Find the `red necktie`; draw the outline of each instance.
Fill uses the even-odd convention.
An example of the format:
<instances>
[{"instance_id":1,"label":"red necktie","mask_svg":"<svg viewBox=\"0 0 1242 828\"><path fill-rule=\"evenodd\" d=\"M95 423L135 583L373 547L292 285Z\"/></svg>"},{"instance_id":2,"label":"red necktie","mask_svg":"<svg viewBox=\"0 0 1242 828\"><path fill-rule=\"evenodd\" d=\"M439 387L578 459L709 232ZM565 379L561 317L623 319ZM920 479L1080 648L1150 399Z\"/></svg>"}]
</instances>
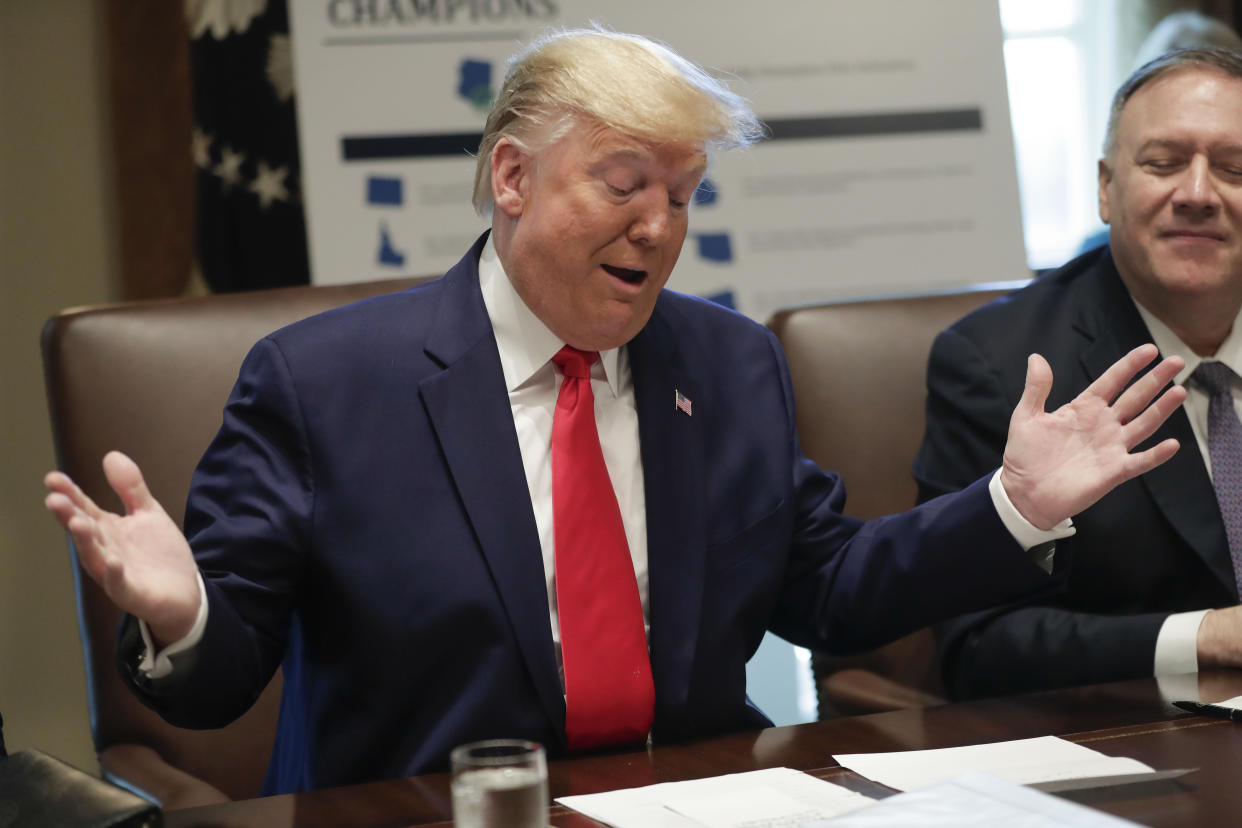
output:
<instances>
[{"instance_id":1,"label":"red necktie","mask_svg":"<svg viewBox=\"0 0 1242 828\"><path fill-rule=\"evenodd\" d=\"M552 358L564 374L554 417L552 442L553 508L557 602L566 690L566 730L570 747L576 749L645 741L653 718L654 690L637 585L620 512L601 449L595 419L589 369L599 355L565 346Z\"/></svg>"}]
</instances>

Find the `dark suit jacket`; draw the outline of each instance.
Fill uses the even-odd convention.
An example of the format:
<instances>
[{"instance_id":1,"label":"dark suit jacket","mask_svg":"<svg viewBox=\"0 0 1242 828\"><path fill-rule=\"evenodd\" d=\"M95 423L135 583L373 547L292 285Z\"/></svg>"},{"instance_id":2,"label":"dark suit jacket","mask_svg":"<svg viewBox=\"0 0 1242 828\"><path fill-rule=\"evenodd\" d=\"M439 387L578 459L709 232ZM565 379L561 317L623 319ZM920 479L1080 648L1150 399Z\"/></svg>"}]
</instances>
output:
<instances>
[{"instance_id":1,"label":"dark suit jacket","mask_svg":"<svg viewBox=\"0 0 1242 828\"><path fill-rule=\"evenodd\" d=\"M542 742L553 756L566 753L563 694L556 667L540 548L494 336L477 284L480 243L441 280L315 316L263 338L247 356L221 427L194 476L185 526L206 583L210 616L204 640L165 680L130 679L145 700L174 724L197 727L223 726L250 706L284 656L285 692L267 792L285 791L408 775L443 767L453 745L486 737L522 737ZM767 329L716 305L665 291L646 327L627 345L634 379L647 507L651 656L656 695L654 739L674 740L770 723L745 697L745 666L768 628L797 643L840 652L868 648L946 615L1057 587L1006 534L983 484L901 516L864 524L841 515L844 487L800 455L788 372L778 343ZM693 400L693 417L674 407L675 390ZM121 663L132 666L133 647L122 642Z\"/></svg>"},{"instance_id":2,"label":"dark suit jacket","mask_svg":"<svg viewBox=\"0 0 1242 828\"><path fill-rule=\"evenodd\" d=\"M951 695L963 698L1152 675L1156 637L1168 613L1230 605L1237 599L1224 531L1214 494L1185 413L1179 409L1144 447L1171 436L1180 440L1181 450L1166 464L1119 487L1074 519L1077 535L1058 543L1058 550L1073 550L1074 562L1067 591L1048 601L967 616L940 627L942 670ZM1068 402L1131 348L1152 340L1124 286L1106 248L1087 253L1036 282L973 313L940 334L933 344L928 371L927 431L914 467L922 500L958 489L1000 464L1011 411L1022 394L1027 354L1037 351L1049 360L1055 378L1048 410Z\"/></svg>"}]
</instances>

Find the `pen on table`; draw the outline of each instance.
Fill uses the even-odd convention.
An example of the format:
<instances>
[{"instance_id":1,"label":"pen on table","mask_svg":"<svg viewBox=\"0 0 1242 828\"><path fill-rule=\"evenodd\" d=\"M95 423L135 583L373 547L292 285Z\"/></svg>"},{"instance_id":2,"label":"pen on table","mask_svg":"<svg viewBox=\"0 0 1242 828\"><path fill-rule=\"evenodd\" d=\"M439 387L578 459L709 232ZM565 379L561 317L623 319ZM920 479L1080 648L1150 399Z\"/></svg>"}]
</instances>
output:
<instances>
[{"instance_id":1,"label":"pen on table","mask_svg":"<svg viewBox=\"0 0 1242 828\"><path fill-rule=\"evenodd\" d=\"M1214 704L1191 701L1172 701L1174 705L1184 710L1200 715L1234 721L1242 721L1242 709Z\"/></svg>"}]
</instances>

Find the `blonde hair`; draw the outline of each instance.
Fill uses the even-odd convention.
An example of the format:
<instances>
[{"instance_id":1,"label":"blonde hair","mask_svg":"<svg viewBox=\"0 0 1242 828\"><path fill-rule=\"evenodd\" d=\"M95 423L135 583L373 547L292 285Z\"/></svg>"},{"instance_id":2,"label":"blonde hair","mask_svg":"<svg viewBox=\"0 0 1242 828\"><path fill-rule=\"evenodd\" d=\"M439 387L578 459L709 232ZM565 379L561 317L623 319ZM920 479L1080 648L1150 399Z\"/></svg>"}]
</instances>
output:
<instances>
[{"instance_id":1,"label":"blonde hair","mask_svg":"<svg viewBox=\"0 0 1242 828\"><path fill-rule=\"evenodd\" d=\"M589 119L653 143L674 142L700 144L708 151L747 147L763 136L762 126L745 100L729 90L726 84L658 42L641 36L618 33L599 28L555 30L538 38L512 57L501 89L487 119L477 158L473 203L480 215L489 216L492 208L491 155L498 141L504 136L532 153L561 137L579 119Z\"/></svg>"}]
</instances>

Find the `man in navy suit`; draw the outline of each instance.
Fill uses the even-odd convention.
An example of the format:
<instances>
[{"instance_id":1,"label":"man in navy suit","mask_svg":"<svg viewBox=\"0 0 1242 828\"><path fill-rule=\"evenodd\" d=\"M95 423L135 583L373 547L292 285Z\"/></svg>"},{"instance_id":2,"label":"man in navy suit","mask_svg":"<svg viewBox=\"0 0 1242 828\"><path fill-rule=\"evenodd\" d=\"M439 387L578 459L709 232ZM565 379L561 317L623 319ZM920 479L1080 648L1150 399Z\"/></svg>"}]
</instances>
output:
<instances>
[{"instance_id":1,"label":"man in navy suit","mask_svg":"<svg viewBox=\"0 0 1242 828\"><path fill-rule=\"evenodd\" d=\"M605 699L605 705L645 711L636 739L677 740L769 723L746 699L744 666L768 628L797 643L838 652L870 647L949 614L1056 589L1066 563L1049 542L1072 531L1064 522L1114 485L1171 457L1174 441L1130 453L1182 400L1178 389L1157 397L1181 362L1164 363L1114 401L1131 376L1155 357L1151 347L1130 354L1086 393L1056 413L1042 409L1053 378L1040 359L1033 359L1029 392L1017 409L1004 471L919 510L865 524L842 516L843 484L801 456L789 377L780 347L767 329L721 307L664 290L686 234L688 207L712 149L746 145L760 130L744 100L674 53L646 39L600 31L549 34L515 57L484 131L474 201L492 227L443 279L323 314L267 336L247 356L217 435L193 478L183 536L149 495L133 462L114 452L103 460L108 479L126 504L126 516L102 512L58 472L48 475L48 506L72 533L87 571L135 618L123 629L122 668L143 700L177 725L224 725L250 706L283 658L286 680L279 730L266 791L287 791L441 769L453 745L490 736L534 738L557 757L581 743L568 647L566 610L596 597L561 594L556 434L563 421L558 387L589 379L598 441L611 490L599 499L624 530L624 577L609 579L630 592L649 700ZM589 354L589 377L560 366L566 347Z\"/></svg>"},{"instance_id":2,"label":"man in navy suit","mask_svg":"<svg viewBox=\"0 0 1242 828\"><path fill-rule=\"evenodd\" d=\"M1121 485L1073 519L1078 532L1061 547L1075 556L1066 591L1056 597L962 617L939 628L943 673L952 696L973 697L1138 677L1193 673L1201 666L1242 666L1242 617L1230 547L1210 471L1208 391L1191 376L1201 362L1216 361L1242 372L1242 330L1236 322L1242 306L1242 53L1191 49L1141 66L1115 96L1099 178L1100 214L1110 226L1110 246L1084 254L1033 284L964 318L935 339L928 371L927 432L914 468L922 500L959 489L1001 461L1010 407L1023 393L1025 357L1034 350L1047 357L1059 381L1049 401L1056 406L1087 386L1121 355L1147 341L1186 362L1174 381L1189 388L1187 402L1157 431L1154 439L1174 438L1184 447L1170 462ZM1225 413L1233 413L1241 389L1235 375Z\"/></svg>"}]
</instances>

